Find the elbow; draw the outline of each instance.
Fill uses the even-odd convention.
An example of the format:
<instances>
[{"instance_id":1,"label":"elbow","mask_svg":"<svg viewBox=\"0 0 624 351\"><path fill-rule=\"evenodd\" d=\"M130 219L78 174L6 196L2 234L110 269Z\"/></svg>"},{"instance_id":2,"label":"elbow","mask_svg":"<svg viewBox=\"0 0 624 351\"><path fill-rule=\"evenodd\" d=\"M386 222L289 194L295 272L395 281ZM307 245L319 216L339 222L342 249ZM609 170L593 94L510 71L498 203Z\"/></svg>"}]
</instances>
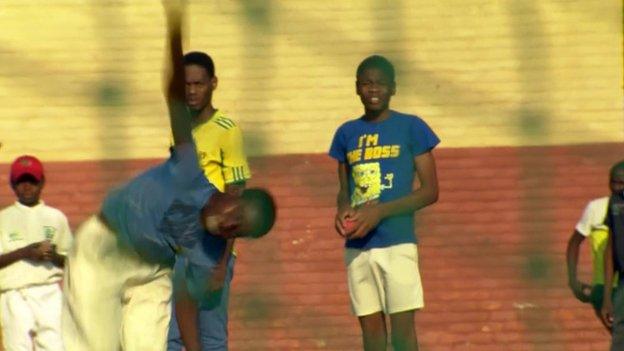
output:
<instances>
[{"instance_id":1,"label":"elbow","mask_svg":"<svg viewBox=\"0 0 624 351\"><path fill-rule=\"evenodd\" d=\"M427 205L429 205L433 204L437 202L439 198L439 192L437 188L434 188L433 190L432 188L427 197Z\"/></svg>"}]
</instances>

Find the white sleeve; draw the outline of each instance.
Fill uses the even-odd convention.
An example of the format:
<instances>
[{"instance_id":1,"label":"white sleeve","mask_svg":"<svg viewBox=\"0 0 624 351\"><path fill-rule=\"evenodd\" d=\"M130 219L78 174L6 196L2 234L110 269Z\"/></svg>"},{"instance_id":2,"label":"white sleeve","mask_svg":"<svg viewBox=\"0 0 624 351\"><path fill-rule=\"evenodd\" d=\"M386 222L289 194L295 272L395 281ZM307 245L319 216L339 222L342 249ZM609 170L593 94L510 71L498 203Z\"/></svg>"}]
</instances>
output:
<instances>
[{"instance_id":1,"label":"white sleeve","mask_svg":"<svg viewBox=\"0 0 624 351\"><path fill-rule=\"evenodd\" d=\"M60 213L59 235L54 239L54 243L58 254L66 256L70 249L73 242L73 236L66 217L64 214Z\"/></svg>"},{"instance_id":2,"label":"white sleeve","mask_svg":"<svg viewBox=\"0 0 624 351\"><path fill-rule=\"evenodd\" d=\"M590 234L593 227L597 224L600 224L595 222L599 221L600 214L596 212L598 212L594 202L589 202L586 207L579 221L576 225L575 230L581 234L586 237ZM604 216L601 217L604 219Z\"/></svg>"}]
</instances>

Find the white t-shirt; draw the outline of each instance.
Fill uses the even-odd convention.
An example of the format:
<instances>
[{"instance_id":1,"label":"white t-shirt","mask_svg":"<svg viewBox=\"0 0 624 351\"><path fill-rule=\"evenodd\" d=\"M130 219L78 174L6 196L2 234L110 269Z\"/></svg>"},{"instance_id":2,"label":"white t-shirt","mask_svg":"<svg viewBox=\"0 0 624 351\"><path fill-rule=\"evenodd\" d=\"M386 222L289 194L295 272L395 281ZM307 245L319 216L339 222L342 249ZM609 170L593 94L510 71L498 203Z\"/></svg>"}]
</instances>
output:
<instances>
[{"instance_id":1,"label":"white t-shirt","mask_svg":"<svg viewBox=\"0 0 624 351\"><path fill-rule=\"evenodd\" d=\"M66 255L71 246L73 237L66 217L60 210L47 206L41 201L37 206L29 207L16 202L12 205L0 211L0 254L5 254L33 243L48 240L56 246L56 251L62 255ZM0 270L0 291L4 291L32 286L54 283L60 281L63 273L62 269L55 266L50 262L34 262L27 260L20 260Z\"/></svg>"},{"instance_id":2,"label":"white t-shirt","mask_svg":"<svg viewBox=\"0 0 624 351\"><path fill-rule=\"evenodd\" d=\"M604 284L604 251L606 247L608 235L608 228L604 223L607 211L609 197L602 197L590 201L586 207L581 218L575 228L578 232L589 239L591 248L593 267L593 284Z\"/></svg>"}]
</instances>

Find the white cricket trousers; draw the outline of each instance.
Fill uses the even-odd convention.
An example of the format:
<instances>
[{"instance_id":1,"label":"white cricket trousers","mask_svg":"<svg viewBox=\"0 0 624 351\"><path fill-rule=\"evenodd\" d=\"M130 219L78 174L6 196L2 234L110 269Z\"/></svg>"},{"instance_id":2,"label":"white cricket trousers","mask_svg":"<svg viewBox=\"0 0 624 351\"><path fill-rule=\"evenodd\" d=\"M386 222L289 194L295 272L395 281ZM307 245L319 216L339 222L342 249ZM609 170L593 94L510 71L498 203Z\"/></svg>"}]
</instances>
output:
<instances>
[{"instance_id":1,"label":"white cricket trousers","mask_svg":"<svg viewBox=\"0 0 624 351\"><path fill-rule=\"evenodd\" d=\"M5 351L58 351L64 349L61 334L61 326L62 292L58 283L41 285L6 291L0 294L0 320L2 328L2 340Z\"/></svg>"},{"instance_id":2,"label":"white cricket trousers","mask_svg":"<svg viewBox=\"0 0 624 351\"><path fill-rule=\"evenodd\" d=\"M66 351L153 351L166 350L167 335L171 312L171 268L145 262L134 251L120 246L115 235L97 216L93 216L81 225L76 234L73 248L70 252L66 263L64 281L64 300L62 322L63 338Z\"/></svg>"}]
</instances>

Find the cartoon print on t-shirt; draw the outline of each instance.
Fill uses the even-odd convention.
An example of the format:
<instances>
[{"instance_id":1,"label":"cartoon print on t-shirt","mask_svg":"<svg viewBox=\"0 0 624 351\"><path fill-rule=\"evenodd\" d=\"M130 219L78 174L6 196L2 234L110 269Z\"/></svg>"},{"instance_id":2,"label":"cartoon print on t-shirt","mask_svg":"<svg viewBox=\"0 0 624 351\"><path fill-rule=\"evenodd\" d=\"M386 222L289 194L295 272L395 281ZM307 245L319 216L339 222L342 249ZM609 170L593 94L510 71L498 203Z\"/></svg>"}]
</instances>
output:
<instances>
[{"instance_id":1,"label":"cartoon print on t-shirt","mask_svg":"<svg viewBox=\"0 0 624 351\"><path fill-rule=\"evenodd\" d=\"M375 162L373 163L364 163L353 166L352 173L355 185L351 199L351 203L354 207L365 203L378 200L381 194L382 190L392 188L393 173L386 174L383 178L386 182L382 185L382 177L380 163Z\"/></svg>"}]
</instances>

